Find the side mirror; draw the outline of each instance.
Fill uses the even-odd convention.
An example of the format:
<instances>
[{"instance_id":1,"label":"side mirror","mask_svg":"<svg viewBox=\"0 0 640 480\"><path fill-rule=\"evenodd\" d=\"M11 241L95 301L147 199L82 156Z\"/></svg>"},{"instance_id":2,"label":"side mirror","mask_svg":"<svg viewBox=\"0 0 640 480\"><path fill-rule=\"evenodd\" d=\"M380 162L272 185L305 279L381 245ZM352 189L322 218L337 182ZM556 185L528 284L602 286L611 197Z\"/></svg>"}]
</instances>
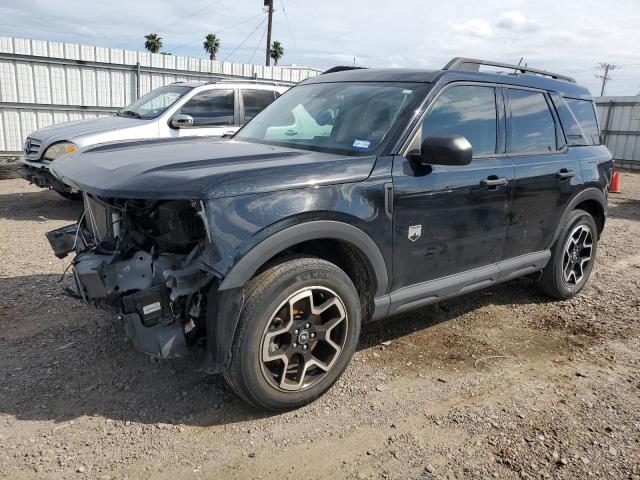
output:
<instances>
[{"instance_id":1,"label":"side mirror","mask_svg":"<svg viewBox=\"0 0 640 480\"><path fill-rule=\"evenodd\" d=\"M175 128L186 128L193 127L194 120L192 116L188 115L180 114L176 114L171 120L171 126Z\"/></svg>"},{"instance_id":2,"label":"side mirror","mask_svg":"<svg viewBox=\"0 0 640 480\"><path fill-rule=\"evenodd\" d=\"M421 151L409 153L407 157L410 161L414 162L423 167L430 165L442 165L461 166L471 163L473 153L471 143L463 136L455 135L449 136L432 136L425 138L421 146Z\"/></svg>"}]
</instances>

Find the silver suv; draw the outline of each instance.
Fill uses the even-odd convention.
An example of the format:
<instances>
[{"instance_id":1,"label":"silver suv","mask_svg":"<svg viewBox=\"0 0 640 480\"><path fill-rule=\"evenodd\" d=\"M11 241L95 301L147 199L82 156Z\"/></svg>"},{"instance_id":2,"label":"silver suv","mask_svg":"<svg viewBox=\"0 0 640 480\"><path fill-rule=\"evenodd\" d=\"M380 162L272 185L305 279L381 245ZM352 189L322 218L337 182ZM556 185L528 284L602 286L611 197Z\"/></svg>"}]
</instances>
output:
<instances>
[{"instance_id":1,"label":"silver suv","mask_svg":"<svg viewBox=\"0 0 640 480\"><path fill-rule=\"evenodd\" d=\"M34 132L26 139L19 173L25 179L43 188L52 188L66 198L73 198L78 195L68 186L58 180L50 174L49 167L52 161L59 157L84 147L101 143L124 140L200 136L223 136L232 134L290 87L286 83L262 81L217 81L207 82L178 82L155 89L122 110L115 116L69 122L50 126Z\"/></svg>"}]
</instances>

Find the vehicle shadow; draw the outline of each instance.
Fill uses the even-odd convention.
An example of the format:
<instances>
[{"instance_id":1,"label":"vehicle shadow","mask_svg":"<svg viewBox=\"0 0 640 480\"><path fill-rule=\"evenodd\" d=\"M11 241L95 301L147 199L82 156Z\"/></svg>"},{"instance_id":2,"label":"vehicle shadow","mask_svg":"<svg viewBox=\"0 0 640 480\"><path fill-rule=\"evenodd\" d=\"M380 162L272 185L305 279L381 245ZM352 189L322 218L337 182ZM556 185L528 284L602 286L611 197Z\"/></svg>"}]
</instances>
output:
<instances>
[{"instance_id":1,"label":"vehicle shadow","mask_svg":"<svg viewBox=\"0 0 640 480\"><path fill-rule=\"evenodd\" d=\"M32 221L65 220L72 222L76 221L82 213L82 201L68 200L62 197L54 191L46 190L40 191L29 191L22 193L0 193L0 218L9 220Z\"/></svg>"},{"instance_id":2,"label":"vehicle shadow","mask_svg":"<svg viewBox=\"0 0 640 480\"><path fill-rule=\"evenodd\" d=\"M0 285L0 355L4 366L0 371L0 414L10 415L22 420L65 422L83 416L98 416L117 421L147 424L179 424L206 426L234 423L266 416L245 404L234 395L219 375L207 376L193 370L194 358L159 361L136 352L111 314L94 309L62 294L62 287L56 274L1 278ZM415 331L425 329L490 304L542 303L548 301L531 287L531 280L522 279L380 322L364 325L358 349L363 350L386 340L398 339ZM34 298L33 291L39 291L38 298Z\"/></svg>"}]
</instances>

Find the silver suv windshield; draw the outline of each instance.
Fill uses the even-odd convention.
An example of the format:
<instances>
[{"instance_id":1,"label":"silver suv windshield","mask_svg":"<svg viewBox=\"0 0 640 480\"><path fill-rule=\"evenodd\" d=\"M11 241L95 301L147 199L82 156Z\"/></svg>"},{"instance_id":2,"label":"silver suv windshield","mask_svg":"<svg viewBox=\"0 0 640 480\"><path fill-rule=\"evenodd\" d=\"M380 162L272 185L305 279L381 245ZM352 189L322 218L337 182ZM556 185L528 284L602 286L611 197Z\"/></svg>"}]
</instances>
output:
<instances>
[{"instance_id":1,"label":"silver suv windshield","mask_svg":"<svg viewBox=\"0 0 640 480\"><path fill-rule=\"evenodd\" d=\"M234 139L303 149L323 151L352 155L374 154L388 137L403 115L421 96L424 84L415 83L375 82L341 82L300 85L291 89L255 117L235 135Z\"/></svg>"},{"instance_id":2,"label":"silver suv windshield","mask_svg":"<svg viewBox=\"0 0 640 480\"><path fill-rule=\"evenodd\" d=\"M167 85L169 86L160 87L148 93L130 105L119 112L119 116L128 116L143 119L153 119L160 115L186 93L192 89L192 87L177 85Z\"/></svg>"}]
</instances>

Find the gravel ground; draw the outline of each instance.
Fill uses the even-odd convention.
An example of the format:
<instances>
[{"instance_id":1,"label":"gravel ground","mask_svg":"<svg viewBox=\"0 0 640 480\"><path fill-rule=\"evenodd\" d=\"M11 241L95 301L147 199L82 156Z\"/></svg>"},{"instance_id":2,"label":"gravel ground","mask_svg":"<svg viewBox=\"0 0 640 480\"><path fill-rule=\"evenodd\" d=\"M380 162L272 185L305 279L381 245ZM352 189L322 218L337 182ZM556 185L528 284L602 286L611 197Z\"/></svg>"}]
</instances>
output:
<instances>
[{"instance_id":1,"label":"gravel ground","mask_svg":"<svg viewBox=\"0 0 640 480\"><path fill-rule=\"evenodd\" d=\"M624 193L610 196L610 217L600 246L595 270L584 293L569 301L550 302L539 294L526 278L365 327L359 349L345 375L327 395L308 407L280 415L259 414L235 398L219 376L205 376L192 371L190 361L156 361L134 351L113 318L63 295L66 280L58 281L69 262L53 257L43 233L76 221L80 206L18 180L0 180L0 478L124 478L135 479L274 478L423 479L440 478L603 478L640 480L640 175L623 174Z\"/></svg>"}]
</instances>

